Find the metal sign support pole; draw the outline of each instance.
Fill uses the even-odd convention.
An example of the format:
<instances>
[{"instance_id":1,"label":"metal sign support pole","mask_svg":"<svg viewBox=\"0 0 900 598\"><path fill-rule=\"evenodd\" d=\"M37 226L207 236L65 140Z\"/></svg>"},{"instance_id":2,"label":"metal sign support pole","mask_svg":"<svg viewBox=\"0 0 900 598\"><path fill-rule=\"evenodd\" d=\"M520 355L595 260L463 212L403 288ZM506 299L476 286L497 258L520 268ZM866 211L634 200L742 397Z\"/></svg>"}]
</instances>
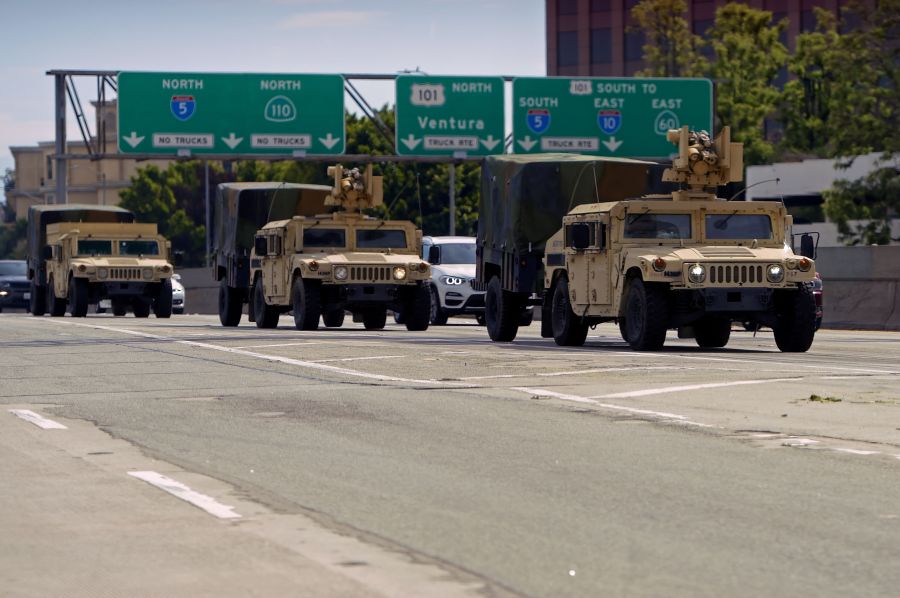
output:
<instances>
[{"instance_id":1,"label":"metal sign support pole","mask_svg":"<svg viewBox=\"0 0 900 598\"><path fill-rule=\"evenodd\" d=\"M55 162L56 188L54 203L59 204L67 204L67 172L65 155L66 151L66 75L58 73L55 77L55 145L56 158Z\"/></svg>"},{"instance_id":2,"label":"metal sign support pole","mask_svg":"<svg viewBox=\"0 0 900 598\"><path fill-rule=\"evenodd\" d=\"M452 162L448 164L449 172L449 236L455 236L456 232L456 213L455 190L455 163Z\"/></svg>"},{"instance_id":3,"label":"metal sign support pole","mask_svg":"<svg viewBox=\"0 0 900 598\"><path fill-rule=\"evenodd\" d=\"M205 201L206 249L206 266L209 267L209 258L211 251L211 210L209 186L209 164L208 160L204 160L204 171L205 181L204 185Z\"/></svg>"}]
</instances>

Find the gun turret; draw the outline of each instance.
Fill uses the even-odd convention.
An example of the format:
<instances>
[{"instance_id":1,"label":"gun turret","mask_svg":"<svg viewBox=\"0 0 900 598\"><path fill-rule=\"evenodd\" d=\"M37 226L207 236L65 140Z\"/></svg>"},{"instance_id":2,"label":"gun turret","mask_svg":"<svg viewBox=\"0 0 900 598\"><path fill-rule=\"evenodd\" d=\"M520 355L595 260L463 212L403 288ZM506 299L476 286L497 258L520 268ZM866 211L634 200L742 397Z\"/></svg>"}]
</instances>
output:
<instances>
[{"instance_id":1,"label":"gun turret","mask_svg":"<svg viewBox=\"0 0 900 598\"><path fill-rule=\"evenodd\" d=\"M356 211L368 208L373 208L383 203L383 180L381 176L372 176L373 167L370 163L363 174L358 168L345 170L341 165L329 166L326 173L334 179L334 185L330 195L325 201L325 206L338 206L348 211Z\"/></svg>"},{"instance_id":2,"label":"gun turret","mask_svg":"<svg viewBox=\"0 0 900 598\"><path fill-rule=\"evenodd\" d=\"M687 126L680 128L667 131L667 140L679 147L678 155L673 161L672 167L665 170L663 174L663 181L687 184L688 189L677 191L672 194L673 200L704 199L715 199L715 186L743 180L743 144L730 142L730 127L724 127L714 141L706 131L690 131Z\"/></svg>"}]
</instances>

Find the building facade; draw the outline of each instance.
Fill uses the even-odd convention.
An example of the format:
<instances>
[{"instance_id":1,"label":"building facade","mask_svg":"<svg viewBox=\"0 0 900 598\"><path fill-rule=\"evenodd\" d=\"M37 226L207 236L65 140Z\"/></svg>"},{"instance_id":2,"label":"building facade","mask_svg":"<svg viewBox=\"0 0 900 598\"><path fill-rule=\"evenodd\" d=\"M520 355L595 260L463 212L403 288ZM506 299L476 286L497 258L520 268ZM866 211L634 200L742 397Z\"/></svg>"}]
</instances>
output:
<instances>
[{"instance_id":1,"label":"building facade","mask_svg":"<svg viewBox=\"0 0 900 598\"><path fill-rule=\"evenodd\" d=\"M643 33L632 29L637 24L631 15L631 9L641 0L546 0L547 75L554 76L631 76L644 67L642 59L644 40ZM774 23L787 18L789 23L782 42L791 50L794 46L794 40L800 33L815 30L816 21L813 9L820 6L838 16L841 8L847 4L847 0L744 0L744 4L772 12ZM702 37L714 23L716 9L734 0L686 0L688 21L694 33Z\"/></svg>"},{"instance_id":2,"label":"building facade","mask_svg":"<svg viewBox=\"0 0 900 598\"><path fill-rule=\"evenodd\" d=\"M154 164L165 169L170 162L165 160L155 160L140 162L132 159L120 160L99 160L80 159L66 161L68 187L67 202L97 205L119 205L121 191L129 187L139 167ZM31 146L10 146L15 166L15 186L6 191L7 202L17 219L26 218L30 205L56 203L56 162L52 157L55 153L55 142L47 141ZM108 102L100 111L106 131L106 146L100 150L105 153L117 153L116 101ZM67 141L67 153L87 155L88 151L82 139L73 140Z\"/></svg>"}]
</instances>

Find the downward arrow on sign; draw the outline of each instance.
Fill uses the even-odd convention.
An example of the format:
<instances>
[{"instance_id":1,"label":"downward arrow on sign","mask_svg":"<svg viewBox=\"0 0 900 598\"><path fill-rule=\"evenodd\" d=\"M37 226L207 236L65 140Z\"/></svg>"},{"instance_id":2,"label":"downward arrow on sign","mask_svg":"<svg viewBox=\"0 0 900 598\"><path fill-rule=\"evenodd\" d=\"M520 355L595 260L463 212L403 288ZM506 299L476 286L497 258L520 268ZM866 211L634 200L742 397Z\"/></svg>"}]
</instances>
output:
<instances>
[{"instance_id":1,"label":"downward arrow on sign","mask_svg":"<svg viewBox=\"0 0 900 598\"><path fill-rule=\"evenodd\" d=\"M622 145L623 141L616 140L613 135L610 139L602 142L609 150L610 152L614 152Z\"/></svg>"},{"instance_id":2,"label":"downward arrow on sign","mask_svg":"<svg viewBox=\"0 0 900 598\"><path fill-rule=\"evenodd\" d=\"M330 131L325 138L318 138L321 143L328 149L332 149L341 139L338 137L334 137Z\"/></svg>"},{"instance_id":3,"label":"downward arrow on sign","mask_svg":"<svg viewBox=\"0 0 900 598\"><path fill-rule=\"evenodd\" d=\"M232 131L228 137L221 137L222 141L231 149L235 149L236 146L242 142L243 138L241 137L236 137Z\"/></svg>"},{"instance_id":4,"label":"downward arrow on sign","mask_svg":"<svg viewBox=\"0 0 900 598\"><path fill-rule=\"evenodd\" d=\"M133 149L142 142L145 137L141 136L137 136L135 131L132 131L130 136L124 136L122 137Z\"/></svg>"},{"instance_id":5,"label":"downward arrow on sign","mask_svg":"<svg viewBox=\"0 0 900 598\"><path fill-rule=\"evenodd\" d=\"M414 150L418 146L422 139L415 139L412 134L408 134L410 135L405 139L401 139L402 143L406 145L409 150Z\"/></svg>"},{"instance_id":6,"label":"downward arrow on sign","mask_svg":"<svg viewBox=\"0 0 900 598\"><path fill-rule=\"evenodd\" d=\"M530 136L526 136L523 140L517 140L517 142L525 151L529 151L536 145L537 141L530 138Z\"/></svg>"},{"instance_id":7,"label":"downward arrow on sign","mask_svg":"<svg viewBox=\"0 0 900 598\"><path fill-rule=\"evenodd\" d=\"M500 141L499 139L494 139L492 135L490 135L485 139L480 139L480 143L488 150L490 151L494 149Z\"/></svg>"}]
</instances>

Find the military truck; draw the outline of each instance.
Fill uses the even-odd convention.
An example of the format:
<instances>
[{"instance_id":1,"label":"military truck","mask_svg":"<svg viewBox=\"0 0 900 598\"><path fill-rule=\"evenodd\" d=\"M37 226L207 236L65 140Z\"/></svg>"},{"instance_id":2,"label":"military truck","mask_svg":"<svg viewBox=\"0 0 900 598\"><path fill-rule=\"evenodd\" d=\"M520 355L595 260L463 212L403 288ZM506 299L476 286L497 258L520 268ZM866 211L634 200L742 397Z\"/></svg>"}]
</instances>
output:
<instances>
[{"instance_id":1,"label":"military truck","mask_svg":"<svg viewBox=\"0 0 900 598\"><path fill-rule=\"evenodd\" d=\"M325 205L336 211L314 216L295 216L289 219L271 221L257 232L251 259L251 318L260 329L277 327L280 314L291 311L297 330L316 330L321 319L326 327L341 327L347 310L369 330L385 327L387 309L402 312L407 330L426 330L429 323L431 301L429 288L430 266L420 258L422 234L411 222L383 220L362 215L361 210L378 206L382 201L382 178L373 176L371 164L364 172L336 165L326 171L335 181Z\"/></svg>"},{"instance_id":2,"label":"military truck","mask_svg":"<svg viewBox=\"0 0 900 598\"><path fill-rule=\"evenodd\" d=\"M73 317L84 317L90 304L109 298L114 315L123 316L130 306L136 317L147 317L152 309L157 317L168 318L172 312L172 295L171 278L175 269L166 257L171 253L168 241L157 233L156 224L135 223L131 212L116 207L63 205L30 207L28 224L29 276L32 282L30 310L33 315L63 316L68 308Z\"/></svg>"},{"instance_id":3,"label":"military truck","mask_svg":"<svg viewBox=\"0 0 900 598\"><path fill-rule=\"evenodd\" d=\"M623 337L634 350L655 350L663 347L668 329L677 329L680 338L692 338L703 348L723 347L729 342L732 320L751 320L773 328L776 344L781 351L804 352L812 345L815 329L816 307L811 288L816 269L812 258L795 255L788 245L792 220L782 203L717 200L716 187L742 179L742 144L731 143L727 126L714 141L707 133L684 129L668 131L667 140L678 145L678 154L662 178L683 187L669 195L650 195L622 201L612 200L599 191L598 202L578 206L562 219L563 227L546 242L542 336L552 336L558 345L573 346L584 344L589 326L608 321L617 321Z\"/></svg>"},{"instance_id":4,"label":"military truck","mask_svg":"<svg viewBox=\"0 0 900 598\"><path fill-rule=\"evenodd\" d=\"M498 343L514 340L520 325L530 323L529 305L540 305L544 292L543 259L546 240L559 230L564 216L577 205L594 201L598 195L613 201L658 188L662 170L654 162L549 153L531 156L504 155L487 157L483 163L476 246L476 289L485 291L485 319L490 338Z\"/></svg>"},{"instance_id":5,"label":"military truck","mask_svg":"<svg viewBox=\"0 0 900 598\"><path fill-rule=\"evenodd\" d=\"M214 206L214 223L212 229L212 253L210 261L214 280L219 281L218 308L220 321L223 326L236 326L240 323L244 305L250 299L250 258L257 230L270 221L288 219L296 215L313 215L325 212L325 200L330 196L331 187L326 185L300 184L278 182L249 182L245 183L223 183L218 186Z\"/></svg>"}]
</instances>

